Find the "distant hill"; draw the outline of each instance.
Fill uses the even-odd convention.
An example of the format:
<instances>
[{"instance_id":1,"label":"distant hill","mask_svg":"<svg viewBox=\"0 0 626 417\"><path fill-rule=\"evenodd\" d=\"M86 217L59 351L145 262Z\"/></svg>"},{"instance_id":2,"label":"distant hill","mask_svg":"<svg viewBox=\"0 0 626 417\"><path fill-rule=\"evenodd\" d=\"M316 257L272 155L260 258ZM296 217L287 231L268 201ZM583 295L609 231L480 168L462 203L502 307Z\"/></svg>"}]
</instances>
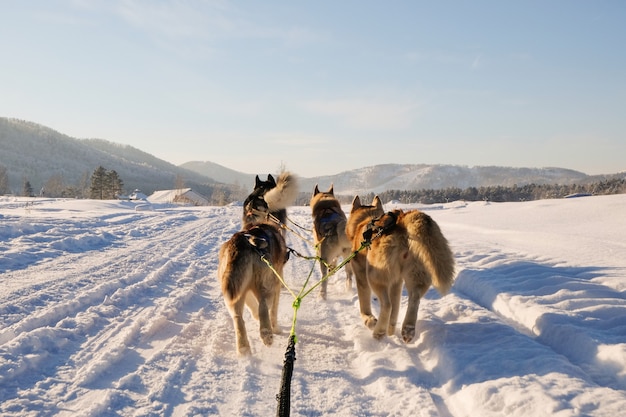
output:
<instances>
[{"instance_id":1,"label":"distant hill","mask_svg":"<svg viewBox=\"0 0 626 417\"><path fill-rule=\"evenodd\" d=\"M300 178L301 192L312 192L316 183L324 190L333 183L335 192L342 195L352 195L372 192L377 193L389 190L445 189L451 187L465 188L487 186L505 186L533 184L571 184L588 182L595 178L577 171L561 168L517 168L492 166L480 167L472 167L449 165L404 164L383 164L344 172L334 175L309 178ZM195 161L184 164L182 166L225 183L250 185L254 184L254 175L240 173L210 162Z\"/></svg>"},{"instance_id":2,"label":"distant hill","mask_svg":"<svg viewBox=\"0 0 626 417\"><path fill-rule=\"evenodd\" d=\"M467 167L468 166L411 164L386 164L367 167L331 176L320 178L319 182L333 183L336 190L342 193L344 189L350 194L364 193L368 191L376 193L388 190L402 190L443 189L451 187L457 187L462 189L470 187L523 185L532 183L539 184L550 184L554 183L567 184L582 182L589 178L586 174L568 169L556 168L520 168L489 166Z\"/></svg>"},{"instance_id":3,"label":"distant hill","mask_svg":"<svg viewBox=\"0 0 626 417\"><path fill-rule=\"evenodd\" d=\"M52 176L61 176L65 184L85 184L98 166L117 171L129 193L138 188L147 196L154 191L175 188L182 179L183 185L209 197L217 195L211 202L243 199L252 188L255 174L264 176L268 173L242 173L208 161L193 161L177 166L128 145L123 145L100 139L76 139L35 123L16 119L0 118L0 166L6 168L11 188L15 193L20 193L24 179L29 181L36 193ZM411 190L503 186L534 184L587 184L601 181L612 176L589 176L580 172L563 168L518 168L491 166L473 167L450 165L405 164L383 164L339 173L334 175L300 179L301 193L311 193L316 183L324 190L332 183L338 195L348 195L378 193L390 190Z\"/></svg>"},{"instance_id":4,"label":"distant hill","mask_svg":"<svg viewBox=\"0 0 626 417\"><path fill-rule=\"evenodd\" d=\"M236 185L240 185L246 188L251 188L254 184L256 174L250 174L239 172L209 161L190 161L181 165L179 167L192 171L221 183ZM263 177L264 180L267 177Z\"/></svg>"},{"instance_id":5,"label":"distant hill","mask_svg":"<svg viewBox=\"0 0 626 417\"><path fill-rule=\"evenodd\" d=\"M37 192L53 176L61 176L65 184L78 184L87 180L98 166L102 166L108 170L115 170L123 181L126 190L131 193L136 187L148 195L156 190L174 188L177 179L184 181L186 186L206 191L216 185L216 181L197 173L169 163L131 146L118 144L100 139L76 139L35 123L14 119L0 118L0 164L6 168L11 189L16 193L20 192L24 180L28 180Z\"/></svg>"}]
</instances>

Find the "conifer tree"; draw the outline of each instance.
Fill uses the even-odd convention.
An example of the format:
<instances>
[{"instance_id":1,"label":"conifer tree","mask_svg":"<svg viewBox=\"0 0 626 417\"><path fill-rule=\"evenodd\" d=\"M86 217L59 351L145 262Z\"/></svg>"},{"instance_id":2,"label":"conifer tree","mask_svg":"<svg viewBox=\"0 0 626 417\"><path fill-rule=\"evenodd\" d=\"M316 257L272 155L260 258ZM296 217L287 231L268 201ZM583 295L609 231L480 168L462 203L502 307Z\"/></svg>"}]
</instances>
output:
<instances>
[{"instance_id":1,"label":"conifer tree","mask_svg":"<svg viewBox=\"0 0 626 417\"><path fill-rule=\"evenodd\" d=\"M122 193L123 187L123 182L115 170L110 170L112 171L107 172L107 183L106 198L110 199L114 199L118 197Z\"/></svg>"},{"instance_id":2,"label":"conifer tree","mask_svg":"<svg viewBox=\"0 0 626 417\"><path fill-rule=\"evenodd\" d=\"M28 197L32 197L33 195L33 189L31 184L28 180L24 179L22 190L22 196Z\"/></svg>"},{"instance_id":3,"label":"conifer tree","mask_svg":"<svg viewBox=\"0 0 626 417\"><path fill-rule=\"evenodd\" d=\"M107 179L107 173L105 167L99 166L93 173L91 177L91 184L89 190L89 198L94 199L105 199L105 190Z\"/></svg>"},{"instance_id":4,"label":"conifer tree","mask_svg":"<svg viewBox=\"0 0 626 417\"><path fill-rule=\"evenodd\" d=\"M7 168L4 166L0 166L0 195L3 195L11 193L10 192L9 180L7 172Z\"/></svg>"},{"instance_id":5,"label":"conifer tree","mask_svg":"<svg viewBox=\"0 0 626 417\"><path fill-rule=\"evenodd\" d=\"M91 177L91 184L89 188L89 198L96 199L115 199L123 192L123 182L115 170L108 171L100 165L93 173Z\"/></svg>"}]
</instances>

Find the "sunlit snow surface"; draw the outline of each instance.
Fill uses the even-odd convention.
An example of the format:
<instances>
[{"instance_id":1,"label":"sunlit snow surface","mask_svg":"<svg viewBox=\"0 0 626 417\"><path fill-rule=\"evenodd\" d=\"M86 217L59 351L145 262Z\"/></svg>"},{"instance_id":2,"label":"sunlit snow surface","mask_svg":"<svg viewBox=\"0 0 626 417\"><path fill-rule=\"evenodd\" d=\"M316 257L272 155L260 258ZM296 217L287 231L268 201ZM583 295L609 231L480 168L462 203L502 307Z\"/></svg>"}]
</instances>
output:
<instances>
[{"instance_id":1,"label":"sunlit snow surface","mask_svg":"<svg viewBox=\"0 0 626 417\"><path fill-rule=\"evenodd\" d=\"M626 195L513 203L461 202L429 206L407 206L386 204L386 208L423 209L439 223L455 254L459 274L451 293L442 298L432 289L420 304L417 339L406 346L398 335L376 342L359 319L356 290L345 291L343 271L330 278L328 300L322 301L315 292L303 300L297 316L298 343L291 392L291 416L619 416L626 406ZM270 348L261 344L257 325L247 313L245 318L254 354L247 359L235 356L233 324L224 306L216 276L218 247L240 228L241 207L180 207L109 201L0 198L0 416L206 416L274 416L285 351L293 314L291 294L283 290L279 317L283 330ZM284 271L288 285L298 291L313 269L312 280L320 279L318 268L311 261L292 255ZM290 224L298 233L288 233L288 245L302 255L314 255L309 232ZM290 207L289 219L306 230L312 225L309 207Z\"/></svg>"}]
</instances>

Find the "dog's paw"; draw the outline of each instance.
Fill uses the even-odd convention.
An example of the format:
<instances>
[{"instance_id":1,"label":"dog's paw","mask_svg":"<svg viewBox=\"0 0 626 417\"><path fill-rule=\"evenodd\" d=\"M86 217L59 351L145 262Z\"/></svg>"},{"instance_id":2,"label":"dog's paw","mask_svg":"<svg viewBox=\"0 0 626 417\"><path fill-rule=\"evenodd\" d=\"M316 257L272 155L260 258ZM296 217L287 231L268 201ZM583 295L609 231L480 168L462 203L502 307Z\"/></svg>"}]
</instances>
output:
<instances>
[{"instance_id":1,"label":"dog's paw","mask_svg":"<svg viewBox=\"0 0 626 417\"><path fill-rule=\"evenodd\" d=\"M380 329L374 329L373 333L372 334L374 338L374 339L379 340L383 339L386 335L386 333L383 328L382 332Z\"/></svg>"},{"instance_id":2,"label":"dog's paw","mask_svg":"<svg viewBox=\"0 0 626 417\"><path fill-rule=\"evenodd\" d=\"M269 329L261 329L261 338L263 342L266 346L271 346L273 342L273 335L271 330Z\"/></svg>"},{"instance_id":3,"label":"dog's paw","mask_svg":"<svg viewBox=\"0 0 626 417\"><path fill-rule=\"evenodd\" d=\"M238 346L237 348L237 352L238 356L243 357L250 356L251 354L251 349L249 345L246 345L242 346Z\"/></svg>"},{"instance_id":4,"label":"dog's paw","mask_svg":"<svg viewBox=\"0 0 626 417\"><path fill-rule=\"evenodd\" d=\"M272 332L273 330L273 334L278 335L282 334L282 328L279 326L275 326L274 328L273 326Z\"/></svg>"},{"instance_id":5,"label":"dog's paw","mask_svg":"<svg viewBox=\"0 0 626 417\"><path fill-rule=\"evenodd\" d=\"M389 325L387 331L387 335L392 336L395 334L396 329L396 325Z\"/></svg>"},{"instance_id":6,"label":"dog's paw","mask_svg":"<svg viewBox=\"0 0 626 417\"><path fill-rule=\"evenodd\" d=\"M407 343L411 342L415 336L415 326L406 325L408 326L404 326L401 333L402 333L402 337L404 342Z\"/></svg>"},{"instance_id":7,"label":"dog's paw","mask_svg":"<svg viewBox=\"0 0 626 417\"><path fill-rule=\"evenodd\" d=\"M372 317L371 315L364 318L364 323L367 328L371 330L373 330L377 323L377 319L373 316Z\"/></svg>"}]
</instances>

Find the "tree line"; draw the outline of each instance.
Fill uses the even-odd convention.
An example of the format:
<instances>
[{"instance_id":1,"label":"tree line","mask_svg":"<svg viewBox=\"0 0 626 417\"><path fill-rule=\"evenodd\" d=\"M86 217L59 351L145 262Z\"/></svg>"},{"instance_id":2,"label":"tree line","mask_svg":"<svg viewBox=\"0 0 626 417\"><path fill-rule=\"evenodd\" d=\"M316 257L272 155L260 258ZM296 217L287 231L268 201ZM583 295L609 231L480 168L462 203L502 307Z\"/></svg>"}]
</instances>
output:
<instances>
[{"instance_id":1,"label":"tree line","mask_svg":"<svg viewBox=\"0 0 626 417\"><path fill-rule=\"evenodd\" d=\"M91 176L85 173L79 184L71 185L66 185L61 174L52 175L42 186L37 193L29 179L24 178L22 182L22 188L18 193L10 189L8 174L6 167L0 165L0 195L15 194L27 197L33 197L37 196L44 197L79 198L104 199L117 199L123 192L123 181L115 170L107 170L101 166L95 169Z\"/></svg>"},{"instance_id":2,"label":"tree line","mask_svg":"<svg viewBox=\"0 0 626 417\"><path fill-rule=\"evenodd\" d=\"M442 203L460 200L471 201L511 202L558 198L577 195L598 195L621 194L626 193L626 178L613 178L594 183L565 185L553 184L531 184L519 186L515 185L509 187L500 186L471 187L463 189L456 187L441 189L404 190L390 190L378 193L383 202L396 201L403 203L416 203L427 204ZM371 193L364 196L365 201L371 201L375 194Z\"/></svg>"},{"instance_id":3,"label":"tree line","mask_svg":"<svg viewBox=\"0 0 626 417\"><path fill-rule=\"evenodd\" d=\"M124 182L118 173L114 170L109 170L101 165L91 173L86 172L76 184L67 185L61 174L54 174L39 188L35 189L31 182L28 178L23 178L21 190L12 190L9 184L8 172L5 166L0 165L0 195L16 195L28 197L75 198L106 199L116 199L124 195ZM198 185L198 192L206 197L211 205L224 205L234 201L243 200L247 195L246 191L243 186L220 184ZM176 176L174 183L174 189L181 189L186 188L182 177Z\"/></svg>"},{"instance_id":4,"label":"tree line","mask_svg":"<svg viewBox=\"0 0 626 417\"><path fill-rule=\"evenodd\" d=\"M443 203L457 200L502 202L525 201L565 197L571 195L602 195L626 193L626 177L616 177L592 183L567 185L553 184L526 184L528 185L470 187L463 189L456 187L439 189L403 190L389 190L377 193L383 202L396 201L403 203L417 203L426 204ZM115 199L123 194L124 183L116 171L99 166L91 174L85 173L78 184L70 185L65 184L60 174L51 176L42 187L38 195L50 197L106 199ZM203 187L201 193L207 197L210 205L222 205L239 200L243 201L247 195L245 187L217 184ZM16 193L10 190L7 169L0 165L0 195ZM30 181L24 179L20 195L32 197L37 195ZM300 193L295 204L306 205L310 199L310 193ZM353 195L338 195L339 200L344 204L351 203ZM366 201L371 201L376 193L371 192L360 196ZM183 178L176 178L176 189L184 188Z\"/></svg>"}]
</instances>

